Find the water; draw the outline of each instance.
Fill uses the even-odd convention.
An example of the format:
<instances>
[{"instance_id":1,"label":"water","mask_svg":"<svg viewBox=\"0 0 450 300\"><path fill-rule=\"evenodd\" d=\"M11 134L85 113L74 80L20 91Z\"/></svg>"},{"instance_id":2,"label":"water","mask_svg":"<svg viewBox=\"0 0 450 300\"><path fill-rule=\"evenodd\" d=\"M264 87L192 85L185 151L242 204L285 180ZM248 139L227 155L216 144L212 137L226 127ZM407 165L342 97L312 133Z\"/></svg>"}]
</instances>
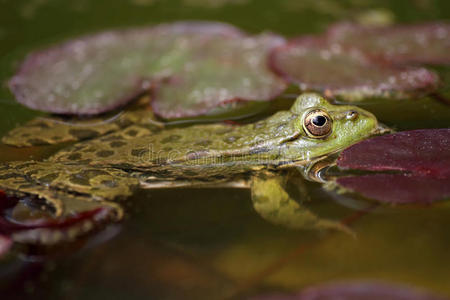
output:
<instances>
[{"instance_id":1,"label":"water","mask_svg":"<svg viewBox=\"0 0 450 300\"><path fill-rule=\"evenodd\" d=\"M314 284L333 281L354 280L380 280L395 284L400 283L427 289L450 297L450 267L448 260L450 215L449 204L444 202L431 206L378 206L359 200L343 199L323 191L319 183L308 183L307 188L311 201L307 208L324 217L347 220L357 235L356 239L342 233L321 233L289 230L270 224L259 217L252 208L249 191L245 189L164 189L140 192L124 204L129 212L123 223L111 226L93 238L50 249L15 249L15 254L0 262L0 290L12 292L19 298L50 299L94 299L98 298L123 299L223 299L228 297L241 298L273 292L293 292ZM0 82L11 76L20 59L29 51L77 35L105 29L190 19L216 20L231 23L250 32L272 30L288 36L322 32L329 24L339 20L360 19L371 13L389 11L394 21L406 23L448 19L450 15L450 2L421 0L411 1L348 1L180 0L176 1L148 0L110 1L0 0ZM362 106L375 114L382 122L398 130L449 127L450 107L431 98L412 101L383 102L376 99ZM15 103L9 91L3 84L0 88L0 135L38 114ZM54 151L56 147L35 147L18 150L0 144L0 161L38 159ZM449 86L450 72L448 68L436 69L444 79L442 90L446 92ZM291 102L281 99L272 108L284 107ZM368 212L362 213L357 208L366 208Z\"/></svg>"}]
</instances>

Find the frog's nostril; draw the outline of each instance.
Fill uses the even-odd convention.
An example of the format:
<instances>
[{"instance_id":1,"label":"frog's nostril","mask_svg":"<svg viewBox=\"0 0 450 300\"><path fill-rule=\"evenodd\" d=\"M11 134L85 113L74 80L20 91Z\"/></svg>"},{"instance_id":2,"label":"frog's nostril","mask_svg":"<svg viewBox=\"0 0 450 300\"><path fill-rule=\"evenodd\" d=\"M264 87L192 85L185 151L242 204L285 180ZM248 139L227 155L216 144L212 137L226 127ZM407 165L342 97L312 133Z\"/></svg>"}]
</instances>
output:
<instances>
[{"instance_id":1,"label":"frog's nostril","mask_svg":"<svg viewBox=\"0 0 450 300\"><path fill-rule=\"evenodd\" d=\"M350 110L352 111L348 111L346 117L347 120L355 120L358 116L358 112L354 110Z\"/></svg>"}]
</instances>

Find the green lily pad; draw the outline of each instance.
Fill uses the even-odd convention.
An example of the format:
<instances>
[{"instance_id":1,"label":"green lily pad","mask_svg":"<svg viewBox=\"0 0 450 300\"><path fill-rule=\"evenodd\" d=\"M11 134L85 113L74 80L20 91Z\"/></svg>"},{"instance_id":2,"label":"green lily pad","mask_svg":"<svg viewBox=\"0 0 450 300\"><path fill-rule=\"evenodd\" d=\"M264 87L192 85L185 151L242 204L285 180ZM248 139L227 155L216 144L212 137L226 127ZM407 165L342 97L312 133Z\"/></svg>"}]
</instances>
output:
<instances>
[{"instance_id":1,"label":"green lily pad","mask_svg":"<svg viewBox=\"0 0 450 300\"><path fill-rule=\"evenodd\" d=\"M189 117L207 113L215 107L232 102L251 100L264 101L275 97L285 89L286 83L271 72L266 65L266 55L269 50L284 43L284 39L276 35L266 34L250 37L230 25L210 22L181 22L145 28L104 32L75 39L28 55L15 76L10 80L9 85L19 102L31 108L43 111L62 114L81 114L90 115L105 112L124 105L143 92L151 90L153 94L152 105L156 113L165 118Z\"/></svg>"}]
</instances>

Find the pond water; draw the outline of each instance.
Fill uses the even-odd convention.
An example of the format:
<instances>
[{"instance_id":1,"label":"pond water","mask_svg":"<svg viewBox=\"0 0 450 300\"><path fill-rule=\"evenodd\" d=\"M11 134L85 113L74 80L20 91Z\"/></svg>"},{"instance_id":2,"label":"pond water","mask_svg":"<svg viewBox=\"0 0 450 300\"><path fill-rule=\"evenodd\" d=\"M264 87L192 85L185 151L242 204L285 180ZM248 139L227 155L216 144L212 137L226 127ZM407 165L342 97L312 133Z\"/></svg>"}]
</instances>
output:
<instances>
[{"instance_id":1,"label":"pond water","mask_svg":"<svg viewBox=\"0 0 450 300\"><path fill-rule=\"evenodd\" d=\"M443 201L429 206L410 205L404 206L374 205L370 202L342 198L324 191L318 183L307 183L308 194L311 199L307 207L320 216L347 221L356 233L355 238L343 233L327 233L302 230L289 230L270 224L259 217L252 208L249 191L245 189L163 189L140 192L124 203L128 213L122 223L109 226L95 236L55 248L16 248L13 254L0 261L0 293L11 298L53 299L238 299L278 292L296 292L306 287L327 282L360 280L384 282L422 288L450 298L450 265L448 257L450 246L450 204ZM29 51L75 36L105 29L192 19L223 21L253 33L269 30L288 36L323 32L329 24L342 20L366 21L375 18L401 23L410 23L437 20L448 20L450 16L450 2L425 0L404 1L346 0L308 0L304 1L286 0L75 0L66 1L48 0L0 0L0 119L0 136L39 114L16 103L4 83L12 74L20 61ZM447 128L450 124L450 106L431 98L393 101L374 99L360 105L375 114L381 122L399 131L422 128ZM40 159L55 151L55 147L14 148L0 144L0 161ZM450 68L435 68L442 78L441 94L449 96ZM282 97L273 102L264 114L290 106L291 100ZM363 214L358 208L371 207Z\"/></svg>"}]
</instances>

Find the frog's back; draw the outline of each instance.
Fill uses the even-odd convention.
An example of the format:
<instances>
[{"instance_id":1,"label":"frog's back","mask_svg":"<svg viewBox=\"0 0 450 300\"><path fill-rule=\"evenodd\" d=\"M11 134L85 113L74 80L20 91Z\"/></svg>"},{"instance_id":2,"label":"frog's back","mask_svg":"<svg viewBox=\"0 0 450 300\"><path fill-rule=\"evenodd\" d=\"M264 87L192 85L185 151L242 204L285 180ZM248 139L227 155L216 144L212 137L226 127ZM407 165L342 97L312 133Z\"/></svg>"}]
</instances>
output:
<instances>
[{"instance_id":1,"label":"frog's back","mask_svg":"<svg viewBox=\"0 0 450 300\"><path fill-rule=\"evenodd\" d=\"M240 165L239 170L246 169L251 169L265 160L273 159L276 154L278 145L291 138L297 133L292 125L293 115L288 112L280 112L269 118L252 124L242 126L223 124L193 125L189 127L164 130L156 134L152 133L144 127L132 126L120 132L111 134L95 140L76 144L55 154L50 160L68 163L83 163L92 165L115 166L126 169L143 171L168 170L173 167L198 168L214 167L219 170L223 167L231 168Z\"/></svg>"}]
</instances>

